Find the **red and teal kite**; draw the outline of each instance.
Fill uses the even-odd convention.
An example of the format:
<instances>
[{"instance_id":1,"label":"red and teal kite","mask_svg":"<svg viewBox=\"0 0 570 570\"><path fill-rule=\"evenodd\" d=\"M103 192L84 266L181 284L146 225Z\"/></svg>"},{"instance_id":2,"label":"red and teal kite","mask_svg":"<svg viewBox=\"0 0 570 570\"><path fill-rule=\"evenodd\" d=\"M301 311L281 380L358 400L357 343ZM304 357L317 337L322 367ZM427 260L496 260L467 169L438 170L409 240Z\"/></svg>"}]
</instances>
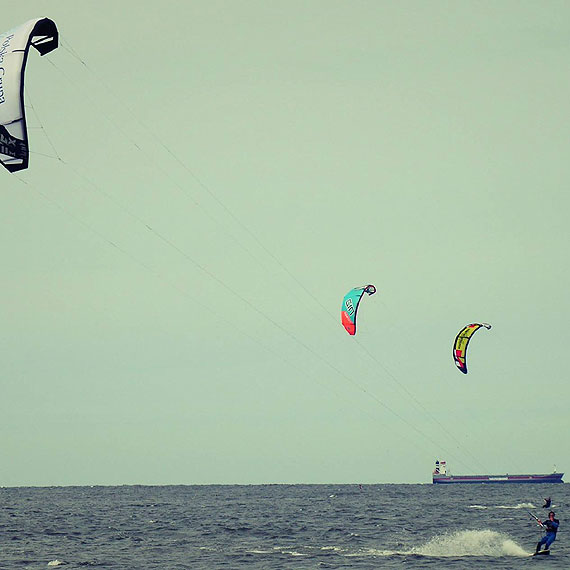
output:
<instances>
[{"instance_id":1,"label":"red and teal kite","mask_svg":"<svg viewBox=\"0 0 570 570\"><path fill-rule=\"evenodd\" d=\"M341 308L341 321L343 326L350 335L356 335L356 318L359 304L364 293L371 295L375 293L376 289L374 285L368 283L368 285L351 289L344 297Z\"/></svg>"}]
</instances>

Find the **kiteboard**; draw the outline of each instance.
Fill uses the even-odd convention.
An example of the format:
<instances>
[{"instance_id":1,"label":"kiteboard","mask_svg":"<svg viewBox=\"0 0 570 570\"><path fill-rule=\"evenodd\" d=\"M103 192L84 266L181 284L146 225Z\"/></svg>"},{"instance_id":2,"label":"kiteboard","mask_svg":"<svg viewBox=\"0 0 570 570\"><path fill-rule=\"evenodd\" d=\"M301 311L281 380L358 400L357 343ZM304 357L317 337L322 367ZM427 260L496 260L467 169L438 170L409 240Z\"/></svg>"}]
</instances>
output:
<instances>
[{"instance_id":1,"label":"kiteboard","mask_svg":"<svg viewBox=\"0 0 570 570\"><path fill-rule=\"evenodd\" d=\"M550 550L541 550L539 551L534 553L530 556L543 555L548 555L550 554Z\"/></svg>"}]
</instances>

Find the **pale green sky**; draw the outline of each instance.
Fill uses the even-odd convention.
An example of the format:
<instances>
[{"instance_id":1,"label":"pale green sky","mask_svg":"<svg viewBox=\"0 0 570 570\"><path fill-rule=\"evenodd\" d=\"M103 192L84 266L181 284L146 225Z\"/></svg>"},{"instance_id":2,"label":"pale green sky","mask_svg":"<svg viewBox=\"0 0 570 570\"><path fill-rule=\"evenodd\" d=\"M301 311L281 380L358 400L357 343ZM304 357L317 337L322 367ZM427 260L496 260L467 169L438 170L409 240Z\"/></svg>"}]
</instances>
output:
<instances>
[{"instance_id":1,"label":"pale green sky","mask_svg":"<svg viewBox=\"0 0 570 570\"><path fill-rule=\"evenodd\" d=\"M26 88L32 154L29 169L16 175L0 172L1 358L0 485L336 482L430 482L434 459L446 459L455 473L570 470L566 322L570 319L567 216L569 207L570 4L566 2L484 1L201 1L178 2L29 0L2 8L1 32L36 17L51 17L60 28L61 47L45 57L29 53ZM348 288L373 282L379 293L362 301L356 338L350 338L339 323L340 301ZM479 331L470 346L467 377L455 370L450 345L461 326L472 321L491 322L493 329Z\"/></svg>"}]
</instances>

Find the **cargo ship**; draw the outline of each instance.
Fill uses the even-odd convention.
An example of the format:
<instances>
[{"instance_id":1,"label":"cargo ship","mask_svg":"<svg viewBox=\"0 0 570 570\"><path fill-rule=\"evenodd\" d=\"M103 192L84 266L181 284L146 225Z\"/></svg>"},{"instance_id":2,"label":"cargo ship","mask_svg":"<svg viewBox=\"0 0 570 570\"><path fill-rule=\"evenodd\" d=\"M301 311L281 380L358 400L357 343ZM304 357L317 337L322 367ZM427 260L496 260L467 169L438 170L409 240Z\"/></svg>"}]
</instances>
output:
<instances>
[{"instance_id":1,"label":"cargo ship","mask_svg":"<svg viewBox=\"0 0 570 570\"><path fill-rule=\"evenodd\" d=\"M515 474L493 475L454 475L447 473L446 461L436 461L432 477L432 484L453 484L480 483L484 484L497 483L563 483L562 478L565 473L557 473L556 470L552 473L548 474Z\"/></svg>"}]
</instances>

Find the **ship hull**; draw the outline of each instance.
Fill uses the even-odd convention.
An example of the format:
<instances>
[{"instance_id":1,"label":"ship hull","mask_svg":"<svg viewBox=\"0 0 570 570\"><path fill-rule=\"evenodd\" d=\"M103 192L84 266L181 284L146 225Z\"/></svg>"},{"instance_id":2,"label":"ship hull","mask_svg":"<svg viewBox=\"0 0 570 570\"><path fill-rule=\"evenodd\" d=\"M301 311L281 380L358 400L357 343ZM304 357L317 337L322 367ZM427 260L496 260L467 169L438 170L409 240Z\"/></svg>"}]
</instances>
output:
<instances>
[{"instance_id":1,"label":"ship hull","mask_svg":"<svg viewBox=\"0 0 570 570\"><path fill-rule=\"evenodd\" d=\"M562 478L564 473L554 473L550 474L543 474L491 475L450 475L434 474L432 480L433 484L493 484L518 483L563 483Z\"/></svg>"}]
</instances>

